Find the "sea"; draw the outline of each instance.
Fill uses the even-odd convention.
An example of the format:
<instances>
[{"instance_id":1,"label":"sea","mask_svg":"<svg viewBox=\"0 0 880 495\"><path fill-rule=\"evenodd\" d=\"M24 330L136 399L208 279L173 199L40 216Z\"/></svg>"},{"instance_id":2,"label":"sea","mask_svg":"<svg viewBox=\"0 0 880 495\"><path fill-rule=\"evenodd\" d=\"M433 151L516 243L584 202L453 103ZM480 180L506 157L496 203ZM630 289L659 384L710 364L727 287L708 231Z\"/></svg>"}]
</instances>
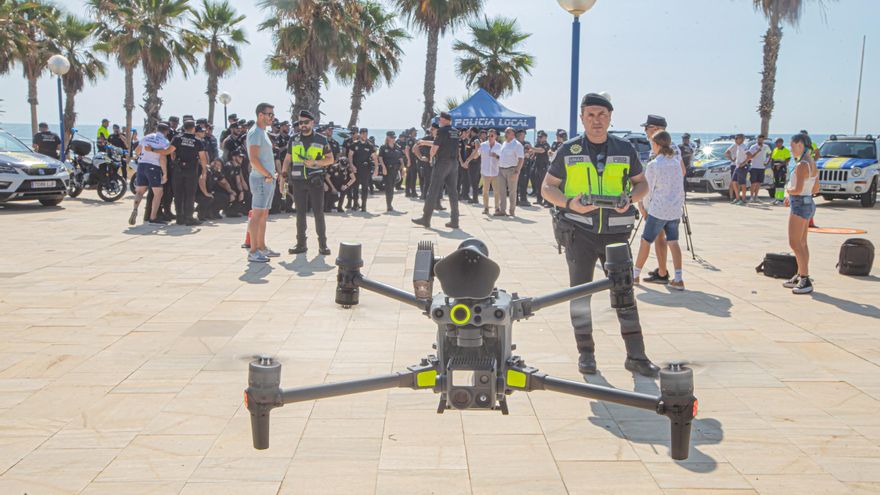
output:
<instances>
[{"instance_id":1,"label":"sea","mask_svg":"<svg viewBox=\"0 0 880 495\"><path fill-rule=\"evenodd\" d=\"M10 123L0 122L0 128L11 133L29 146L32 138L30 123ZM706 132L688 131L691 136L691 141L695 142L699 138L701 143L706 144L721 136L733 134L735 132ZM100 123L76 125L77 132L86 138L94 140ZM369 134L376 139L376 143L382 143L387 131L392 130L399 133L403 128L392 129L370 128ZM815 134L811 136L819 145L828 138L829 134ZM778 137L783 138L787 144L792 134L771 134L770 143ZM684 132L670 132L675 143L681 142L681 136ZM59 134L59 124L49 123L50 130ZM534 142L534 135L536 131L530 130L527 134L527 140ZM554 140L554 129L547 129L550 143ZM626 129L635 132L641 132L640 128L635 129ZM143 133L139 132L140 137L143 137Z\"/></svg>"}]
</instances>

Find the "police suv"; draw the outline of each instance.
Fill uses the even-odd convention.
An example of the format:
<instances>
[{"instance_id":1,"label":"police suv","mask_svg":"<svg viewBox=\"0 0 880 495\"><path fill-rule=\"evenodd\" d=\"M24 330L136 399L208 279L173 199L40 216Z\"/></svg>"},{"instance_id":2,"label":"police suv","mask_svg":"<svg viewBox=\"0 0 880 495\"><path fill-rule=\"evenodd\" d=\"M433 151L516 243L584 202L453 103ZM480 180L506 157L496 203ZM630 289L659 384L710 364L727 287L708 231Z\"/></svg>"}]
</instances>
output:
<instances>
[{"instance_id":1,"label":"police suv","mask_svg":"<svg viewBox=\"0 0 880 495\"><path fill-rule=\"evenodd\" d=\"M872 207L876 204L878 184L880 173L878 140L872 136L841 136L833 135L819 147L820 157L817 161L820 182L819 193L825 200L858 198L863 207Z\"/></svg>"},{"instance_id":2,"label":"police suv","mask_svg":"<svg viewBox=\"0 0 880 495\"><path fill-rule=\"evenodd\" d=\"M70 176L67 167L57 160L34 152L27 146L8 132L0 129L0 204L12 201L38 200L42 204L46 206L56 206L62 201L66 193Z\"/></svg>"},{"instance_id":3,"label":"police suv","mask_svg":"<svg viewBox=\"0 0 880 495\"><path fill-rule=\"evenodd\" d=\"M718 193L727 197L731 179L730 167L732 163L725 155L726 150L735 143L732 138L724 137L715 140L699 149L694 157L693 166L688 172L685 182L686 191L695 192ZM770 189L773 185L773 174L769 171L765 175L762 189ZM755 143L754 138L746 135L746 144L747 148Z\"/></svg>"}]
</instances>

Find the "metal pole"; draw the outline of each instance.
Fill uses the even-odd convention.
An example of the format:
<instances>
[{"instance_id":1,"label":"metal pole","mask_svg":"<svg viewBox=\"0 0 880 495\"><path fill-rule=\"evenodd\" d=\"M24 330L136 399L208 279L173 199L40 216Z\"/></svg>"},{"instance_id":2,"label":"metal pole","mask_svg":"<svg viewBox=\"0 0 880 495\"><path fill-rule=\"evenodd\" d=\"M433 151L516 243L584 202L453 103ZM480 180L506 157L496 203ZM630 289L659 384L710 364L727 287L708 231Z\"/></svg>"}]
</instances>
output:
<instances>
[{"instance_id":1,"label":"metal pole","mask_svg":"<svg viewBox=\"0 0 880 495\"><path fill-rule=\"evenodd\" d=\"M572 48L571 71L570 119L569 132L569 138L574 138L577 134L578 95L579 52L580 42L580 27L579 16L575 16L572 25Z\"/></svg>"},{"instance_id":2,"label":"metal pole","mask_svg":"<svg viewBox=\"0 0 880 495\"><path fill-rule=\"evenodd\" d=\"M858 133L858 121L859 117L860 97L862 82L865 49L866 35L863 35L863 42L861 56L860 69L858 89L857 96L857 102L855 116L854 135Z\"/></svg>"},{"instance_id":3,"label":"metal pole","mask_svg":"<svg viewBox=\"0 0 880 495\"><path fill-rule=\"evenodd\" d=\"M64 160L65 156L65 140L66 138L65 133L64 120L62 98L62 77L58 76L57 82L58 94L58 104L60 123L61 152L60 156L62 161Z\"/></svg>"},{"instance_id":4,"label":"metal pole","mask_svg":"<svg viewBox=\"0 0 880 495\"><path fill-rule=\"evenodd\" d=\"M228 121L227 110L227 106L228 105L224 104L224 128L227 129L228 129Z\"/></svg>"}]
</instances>

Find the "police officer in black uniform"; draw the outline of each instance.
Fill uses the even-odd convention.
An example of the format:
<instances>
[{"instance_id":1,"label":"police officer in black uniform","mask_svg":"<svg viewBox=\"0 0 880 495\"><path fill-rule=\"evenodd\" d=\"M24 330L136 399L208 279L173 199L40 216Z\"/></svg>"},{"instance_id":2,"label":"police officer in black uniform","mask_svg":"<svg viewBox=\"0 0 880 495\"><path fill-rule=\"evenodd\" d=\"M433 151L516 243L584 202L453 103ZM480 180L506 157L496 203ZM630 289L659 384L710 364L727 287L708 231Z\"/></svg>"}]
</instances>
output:
<instances>
[{"instance_id":1,"label":"police officer in black uniform","mask_svg":"<svg viewBox=\"0 0 880 495\"><path fill-rule=\"evenodd\" d=\"M536 200L534 204L540 206L550 206L543 198L541 191L543 180L549 166L549 158L550 146L547 142L547 135L545 131L541 130L537 134L537 141L532 148L532 153L534 157L532 176L532 186L536 196Z\"/></svg>"},{"instance_id":2,"label":"police officer in black uniform","mask_svg":"<svg viewBox=\"0 0 880 495\"><path fill-rule=\"evenodd\" d=\"M57 159L60 159L59 150L62 142L59 136L49 130L49 126L45 123L39 123L39 132L34 135L32 143L37 152L44 155Z\"/></svg>"},{"instance_id":3,"label":"police officer in black uniform","mask_svg":"<svg viewBox=\"0 0 880 495\"><path fill-rule=\"evenodd\" d=\"M534 161L534 156L532 150L532 146L530 142L526 141L526 133L524 129L518 129L515 134L516 138L523 146L525 156L522 169L518 177L517 184L517 206L530 206L528 199L528 184L532 174Z\"/></svg>"},{"instance_id":4,"label":"police officer in black uniform","mask_svg":"<svg viewBox=\"0 0 880 495\"><path fill-rule=\"evenodd\" d=\"M450 205L450 222L446 223L446 228L459 229L458 180L458 174L459 132L451 126L452 116L447 112L441 112L439 119L440 127L437 131L435 139L430 151L431 157L436 159L433 169L427 197L425 201L422 217L412 219L413 223L429 229L432 215L443 191L444 187L449 195Z\"/></svg>"},{"instance_id":5,"label":"police officer in black uniform","mask_svg":"<svg viewBox=\"0 0 880 495\"><path fill-rule=\"evenodd\" d=\"M385 192L387 208L387 212L393 212L394 210L392 203L396 184L399 173L404 162L405 150L401 148L396 139L396 135L394 131L388 131L386 134L386 142L379 148L378 155L378 160L380 171L384 176L384 180L383 187Z\"/></svg>"},{"instance_id":6,"label":"police officer in black uniform","mask_svg":"<svg viewBox=\"0 0 880 495\"><path fill-rule=\"evenodd\" d=\"M418 194L416 190L418 175L418 170L419 166L416 157L416 132L413 127L406 132L404 141L406 145L405 149L407 153L407 165L405 183L405 196L411 198L418 198Z\"/></svg>"},{"instance_id":7,"label":"police officer in black uniform","mask_svg":"<svg viewBox=\"0 0 880 495\"><path fill-rule=\"evenodd\" d=\"M177 224L193 226L202 223L194 217L196 191L201 171L207 168L207 155L204 148L204 143L196 137L195 121L189 120L184 122L183 131L171 140L171 146L173 157L171 178Z\"/></svg>"},{"instance_id":8,"label":"police officer in black uniform","mask_svg":"<svg viewBox=\"0 0 880 495\"><path fill-rule=\"evenodd\" d=\"M459 200L470 202L471 200L469 192L470 190L470 183L467 166L468 160L472 153L472 138L476 129L471 128L460 131L459 148L459 165L458 174L459 196Z\"/></svg>"},{"instance_id":9,"label":"police officer in black uniform","mask_svg":"<svg viewBox=\"0 0 880 495\"><path fill-rule=\"evenodd\" d=\"M557 207L554 216L555 239L564 247L571 286L592 281L597 259L605 263L605 246L616 243L627 243L634 224L635 210L631 203L641 200L647 193L647 184L637 152L629 142L608 134L613 106L606 96L589 92L581 101L581 119L587 132L564 143L558 150L543 183L543 197ZM646 376L656 376L660 369L647 358L637 307L616 309L627 354L625 369ZM596 374L595 348L589 296L570 302L570 315L580 356L578 363L579 371L584 374ZM618 208L602 208L582 202L592 193L606 195L628 195L627 203Z\"/></svg>"},{"instance_id":10,"label":"police officer in black uniform","mask_svg":"<svg viewBox=\"0 0 880 495\"><path fill-rule=\"evenodd\" d=\"M307 252L306 235L306 220L309 204L311 205L314 216L319 245L319 254L328 256L331 252L327 244L324 214L324 175L326 168L333 164L334 158L326 138L313 130L314 116L306 110L302 110L299 115L298 127L300 132L291 139L290 146L282 167L282 175L289 178L292 185L297 218L297 234L296 245L288 250L290 254L299 254Z\"/></svg>"},{"instance_id":11,"label":"police officer in black uniform","mask_svg":"<svg viewBox=\"0 0 880 495\"><path fill-rule=\"evenodd\" d=\"M368 128L360 128L356 139L349 144L348 158L350 163L354 165L357 171L357 187L354 192L354 201L357 205L360 196L360 211L365 212L366 208L367 199L370 193L370 187L374 173L378 175L378 169L375 165L376 157L376 147L368 138Z\"/></svg>"},{"instance_id":12,"label":"police officer in black uniform","mask_svg":"<svg viewBox=\"0 0 880 495\"><path fill-rule=\"evenodd\" d=\"M433 123L426 133L421 139L417 140L414 146L414 151L418 165L418 176L420 192L420 199L424 201L426 199L431 180L432 160L430 153L431 148L436 132L439 128L439 124Z\"/></svg>"},{"instance_id":13,"label":"police officer in black uniform","mask_svg":"<svg viewBox=\"0 0 880 495\"><path fill-rule=\"evenodd\" d=\"M471 128L471 153L467 165L469 186L471 190L471 198L469 202L472 204L479 204L479 185L481 177L481 156L479 149L482 142L487 140L487 131L484 129L478 131L476 128Z\"/></svg>"}]
</instances>

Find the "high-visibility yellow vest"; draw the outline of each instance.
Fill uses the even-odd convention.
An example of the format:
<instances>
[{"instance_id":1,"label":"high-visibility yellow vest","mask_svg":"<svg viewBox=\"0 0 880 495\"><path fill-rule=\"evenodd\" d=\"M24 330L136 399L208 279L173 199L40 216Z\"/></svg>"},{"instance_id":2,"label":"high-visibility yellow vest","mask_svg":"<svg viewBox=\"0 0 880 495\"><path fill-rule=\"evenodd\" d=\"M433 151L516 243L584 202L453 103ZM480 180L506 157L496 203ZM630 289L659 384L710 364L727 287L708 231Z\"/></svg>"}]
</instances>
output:
<instances>
[{"instance_id":1,"label":"high-visibility yellow vest","mask_svg":"<svg viewBox=\"0 0 880 495\"><path fill-rule=\"evenodd\" d=\"M295 138L291 144L292 177L302 179L308 176L309 171L318 170L322 167L305 167L304 162L305 159L312 160L318 160L323 158L324 144L318 140L311 143L307 149L300 140Z\"/></svg>"},{"instance_id":2,"label":"high-visibility yellow vest","mask_svg":"<svg viewBox=\"0 0 880 495\"><path fill-rule=\"evenodd\" d=\"M776 148L774 147L771 153L771 161L784 161L791 158L791 154L789 150L785 147L781 148Z\"/></svg>"},{"instance_id":3,"label":"high-visibility yellow vest","mask_svg":"<svg viewBox=\"0 0 880 495\"><path fill-rule=\"evenodd\" d=\"M607 196L617 196L623 193L629 180L630 163L621 159L627 157L610 157L603 170L599 171L586 155L572 155L565 158L566 175L564 193L566 197L572 198L582 194L589 194Z\"/></svg>"}]
</instances>

